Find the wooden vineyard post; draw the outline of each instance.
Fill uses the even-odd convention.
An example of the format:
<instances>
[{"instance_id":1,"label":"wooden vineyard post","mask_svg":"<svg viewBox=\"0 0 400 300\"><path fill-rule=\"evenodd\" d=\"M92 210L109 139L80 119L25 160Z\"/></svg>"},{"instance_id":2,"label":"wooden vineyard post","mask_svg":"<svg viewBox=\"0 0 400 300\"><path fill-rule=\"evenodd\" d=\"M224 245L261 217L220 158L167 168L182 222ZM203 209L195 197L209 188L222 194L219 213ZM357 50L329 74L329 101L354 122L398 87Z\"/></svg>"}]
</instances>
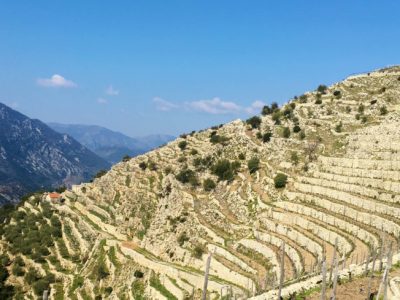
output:
<instances>
[{"instance_id":1,"label":"wooden vineyard post","mask_svg":"<svg viewBox=\"0 0 400 300\"><path fill-rule=\"evenodd\" d=\"M366 260L365 267L365 276L369 275L368 274L368 267L370 260L371 256L370 258L371 254L369 253Z\"/></svg>"},{"instance_id":2,"label":"wooden vineyard post","mask_svg":"<svg viewBox=\"0 0 400 300\"><path fill-rule=\"evenodd\" d=\"M380 299L382 289L385 283L386 279L386 278L388 275L388 267L387 265L383 274L381 283L379 287L378 293L376 299ZM386 300L385 297L384 300Z\"/></svg>"},{"instance_id":3,"label":"wooden vineyard post","mask_svg":"<svg viewBox=\"0 0 400 300\"><path fill-rule=\"evenodd\" d=\"M400 236L399 234L397 241L397 253L400 252Z\"/></svg>"},{"instance_id":4,"label":"wooden vineyard post","mask_svg":"<svg viewBox=\"0 0 400 300\"><path fill-rule=\"evenodd\" d=\"M284 265L285 247L285 243L283 240L281 248L281 257L280 272L279 289L278 294L278 298L276 299L280 300L281 298L282 290L284 279Z\"/></svg>"},{"instance_id":5,"label":"wooden vineyard post","mask_svg":"<svg viewBox=\"0 0 400 300\"><path fill-rule=\"evenodd\" d=\"M336 300L336 291L338 276L338 261L339 260L335 259L335 266L333 282L332 292L331 297L330 299L332 300Z\"/></svg>"},{"instance_id":6,"label":"wooden vineyard post","mask_svg":"<svg viewBox=\"0 0 400 300\"><path fill-rule=\"evenodd\" d=\"M371 289L372 281L374 277L375 265L378 252L376 251L374 251L373 258L372 266L369 280L368 284L367 295L367 299L369 299L371 291Z\"/></svg>"},{"instance_id":7,"label":"wooden vineyard post","mask_svg":"<svg viewBox=\"0 0 400 300\"><path fill-rule=\"evenodd\" d=\"M390 244L388 251L387 260L386 264L387 264L386 268L387 270L385 279L384 283L383 298L385 300L387 300L388 287L389 279L389 273L391 268L392 262L392 244Z\"/></svg>"},{"instance_id":8,"label":"wooden vineyard post","mask_svg":"<svg viewBox=\"0 0 400 300\"><path fill-rule=\"evenodd\" d=\"M48 300L48 290L44 290L43 292L42 299L44 300Z\"/></svg>"},{"instance_id":9,"label":"wooden vineyard post","mask_svg":"<svg viewBox=\"0 0 400 300\"><path fill-rule=\"evenodd\" d=\"M326 261L324 258L322 265L322 279L321 296L321 300L326 300Z\"/></svg>"},{"instance_id":10,"label":"wooden vineyard post","mask_svg":"<svg viewBox=\"0 0 400 300\"><path fill-rule=\"evenodd\" d=\"M335 239L335 244L334 251L332 259L330 271L329 278L329 282L333 281L332 280L332 277L334 265L336 259L336 255L338 240L337 236Z\"/></svg>"},{"instance_id":11,"label":"wooden vineyard post","mask_svg":"<svg viewBox=\"0 0 400 300\"><path fill-rule=\"evenodd\" d=\"M344 270L346 266L346 258L344 254L343 253L342 260L342 270Z\"/></svg>"},{"instance_id":12,"label":"wooden vineyard post","mask_svg":"<svg viewBox=\"0 0 400 300\"><path fill-rule=\"evenodd\" d=\"M208 279L210 266L211 262L212 255L211 252L207 259L205 272L204 283L202 296L202 300L206 300L207 294Z\"/></svg>"},{"instance_id":13,"label":"wooden vineyard post","mask_svg":"<svg viewBox=\"0 0 400 300\"><path fill-rule=\"evenodd\" d=\"M382 272L383 264L384 248L385 244L385 240L383 237L382 246L380 250L380 257L379 272Z\"/></svg>"}]
</instances>

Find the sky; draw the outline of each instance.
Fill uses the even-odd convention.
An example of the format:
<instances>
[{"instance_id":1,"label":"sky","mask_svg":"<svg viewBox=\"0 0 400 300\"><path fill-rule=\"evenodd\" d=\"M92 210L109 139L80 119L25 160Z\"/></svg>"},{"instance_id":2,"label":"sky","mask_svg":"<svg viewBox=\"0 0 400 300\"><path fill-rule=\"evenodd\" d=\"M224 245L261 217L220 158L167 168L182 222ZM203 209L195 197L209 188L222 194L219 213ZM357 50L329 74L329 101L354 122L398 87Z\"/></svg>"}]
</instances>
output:
<instances>
[{"instance_id":1,"label":"sky","mask_svg":"<svg viewBox=\"0 0 400 300\"><path fill-rule=\"evenodd\" d=\"M400 64L400 1L315 1L199 0L119 1L69 0L62 1L0 0L0 101L31 117L47 122L100 125L133 136L152 134L178 134L208 127L240 118L245 119L260 112L262 105L273 102L284 103L292 97L314 89L320 84L331 84L355 73L365 72L390 65Z\"/></svg>"}]
</instances>

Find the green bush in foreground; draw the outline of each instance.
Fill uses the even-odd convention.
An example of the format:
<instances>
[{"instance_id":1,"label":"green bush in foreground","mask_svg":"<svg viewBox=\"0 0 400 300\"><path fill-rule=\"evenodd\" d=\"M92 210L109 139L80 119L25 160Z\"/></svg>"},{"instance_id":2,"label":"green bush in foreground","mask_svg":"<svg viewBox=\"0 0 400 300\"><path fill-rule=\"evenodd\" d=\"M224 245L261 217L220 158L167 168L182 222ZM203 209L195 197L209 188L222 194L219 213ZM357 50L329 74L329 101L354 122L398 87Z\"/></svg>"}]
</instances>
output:
<instances>
[{"instance_id":1,"label":"green bush in foreground","mask_svg":"<svg viewBox=\"0 0 400 300\"><path fill-rule=\"evenodd\" d=\"M258 158L256 157L251 158L248 162L248 167L249 171L251 174L255 172L259 169L259 164L260 162Z\"/></svg>"},{"instance_id":2,"label":"green bush in foreground","mask_svg":"<svg viewBox=\"0 0 400 300\"><path fill-rule=\"evenodd\" d=\"M185 149L187 145L187 143L184 139L182 142L181 140L178 144L178 146L181 150L185 150Z\"/></svg>"},{"instance_id":3,"label":"green bush in foreground","mask_svg":"<svg viewBox=\"0 0 400 300\"><path fill-rule=\"evenodd\" d=\"M215 189L216 185L214 181L212 179L208 178L206 179L205 179L203 183L203 187L205 191L210 191L214 189Z\"/></svg>"},{"instance_id":4,"label":"green bush in foreground","mask_svg":"<svg viewBox=\"0 0 400 300\"><path fill-rule=\"evenodd\" d=\"M241 164L237 161L231 163L230 161L226 159L222 159L212 166L212 170L213 174L217 175L220 181L226 180L229 182L233 180Z\"/></svg>"},{"instance_id":5,"label":"green bush in foreground","mask_svg":"<svg viewBox=\"0 0 400 300\"><path fill-rule=\"evenodd\" d=\"M286 186L287 180L287 175L286 175L282 173L278 173L275 177L274 180L275 188L282 188Z\"/></svg>"},{"instance_id":6,"label":"green bush in foreground","mask_svg":"<svg viewBox=\"0 0 400 300\"><path fill-rule=\"evenodd\" d=\"M254 116L252 117L247 120L246 121L247 124L251 125L251 126L253 129L258 128L260 127L261 123L262 122L260 117L256 116Z\"/></svg>"}]
</instances>

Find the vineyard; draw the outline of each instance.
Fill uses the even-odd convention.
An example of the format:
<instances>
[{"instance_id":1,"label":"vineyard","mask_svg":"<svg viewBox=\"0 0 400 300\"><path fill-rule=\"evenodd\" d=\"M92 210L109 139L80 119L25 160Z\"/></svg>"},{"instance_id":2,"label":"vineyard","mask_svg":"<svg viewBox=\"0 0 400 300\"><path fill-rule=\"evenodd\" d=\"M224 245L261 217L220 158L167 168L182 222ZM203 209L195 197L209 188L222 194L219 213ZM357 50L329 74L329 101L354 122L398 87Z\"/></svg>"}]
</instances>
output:
<instances>
[{"instance_id":1,"label":"vineyard","mask_svg":"<svg viewBox=\"0 0 400 300\"><path fill-rule=\"evenodd\" d=\"M201 299L204 292L204 272L208 272L207 299L277 299L279 293L286 299L320 299L321 292L327 299L337 292L336 299L346 299L344 292L352 295L351 299L366 299L369 292L399 300L400 280L398 269L400 256L400 67L393 67L350 77L329 87L321 85L314 91L295 97L281 107L275 104L265 107L260 115L246 121L238 120L197 132L185 134L173 142L138 157L125 159L91 182L75 186L63 193L63 201L49 202L39 194L33 195L5 217L1 230L2 268L9 274L2 286L17 299L34 299L46 291L51 299ZM363 282L362 290L357 282Z\"/></svg>"}]
</instances>

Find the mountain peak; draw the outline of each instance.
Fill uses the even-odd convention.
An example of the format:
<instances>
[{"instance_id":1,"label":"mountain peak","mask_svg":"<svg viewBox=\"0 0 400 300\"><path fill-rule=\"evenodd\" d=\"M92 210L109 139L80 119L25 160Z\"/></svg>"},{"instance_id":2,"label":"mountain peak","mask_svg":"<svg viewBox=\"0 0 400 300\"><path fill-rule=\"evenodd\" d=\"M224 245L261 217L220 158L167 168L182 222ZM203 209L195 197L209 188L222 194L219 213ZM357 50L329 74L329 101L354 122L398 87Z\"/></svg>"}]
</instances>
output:
<instances>
[{"instance_id":1,"label":"mountain peak","mask_svg":"<svg viewBox=\"0 0 400 300\"><path fill-rule=\"evenodd\" d=\"M108 164L70 137L64 136L56 132L40 121L31 119L6 105L0 103L0 142L2 155L0 159L0 203L9 202L17 202L22 195L28 192L47 187L63 185L68 185L90 179L99 169L108 168Z\"/></svg>"}]
</instances>

